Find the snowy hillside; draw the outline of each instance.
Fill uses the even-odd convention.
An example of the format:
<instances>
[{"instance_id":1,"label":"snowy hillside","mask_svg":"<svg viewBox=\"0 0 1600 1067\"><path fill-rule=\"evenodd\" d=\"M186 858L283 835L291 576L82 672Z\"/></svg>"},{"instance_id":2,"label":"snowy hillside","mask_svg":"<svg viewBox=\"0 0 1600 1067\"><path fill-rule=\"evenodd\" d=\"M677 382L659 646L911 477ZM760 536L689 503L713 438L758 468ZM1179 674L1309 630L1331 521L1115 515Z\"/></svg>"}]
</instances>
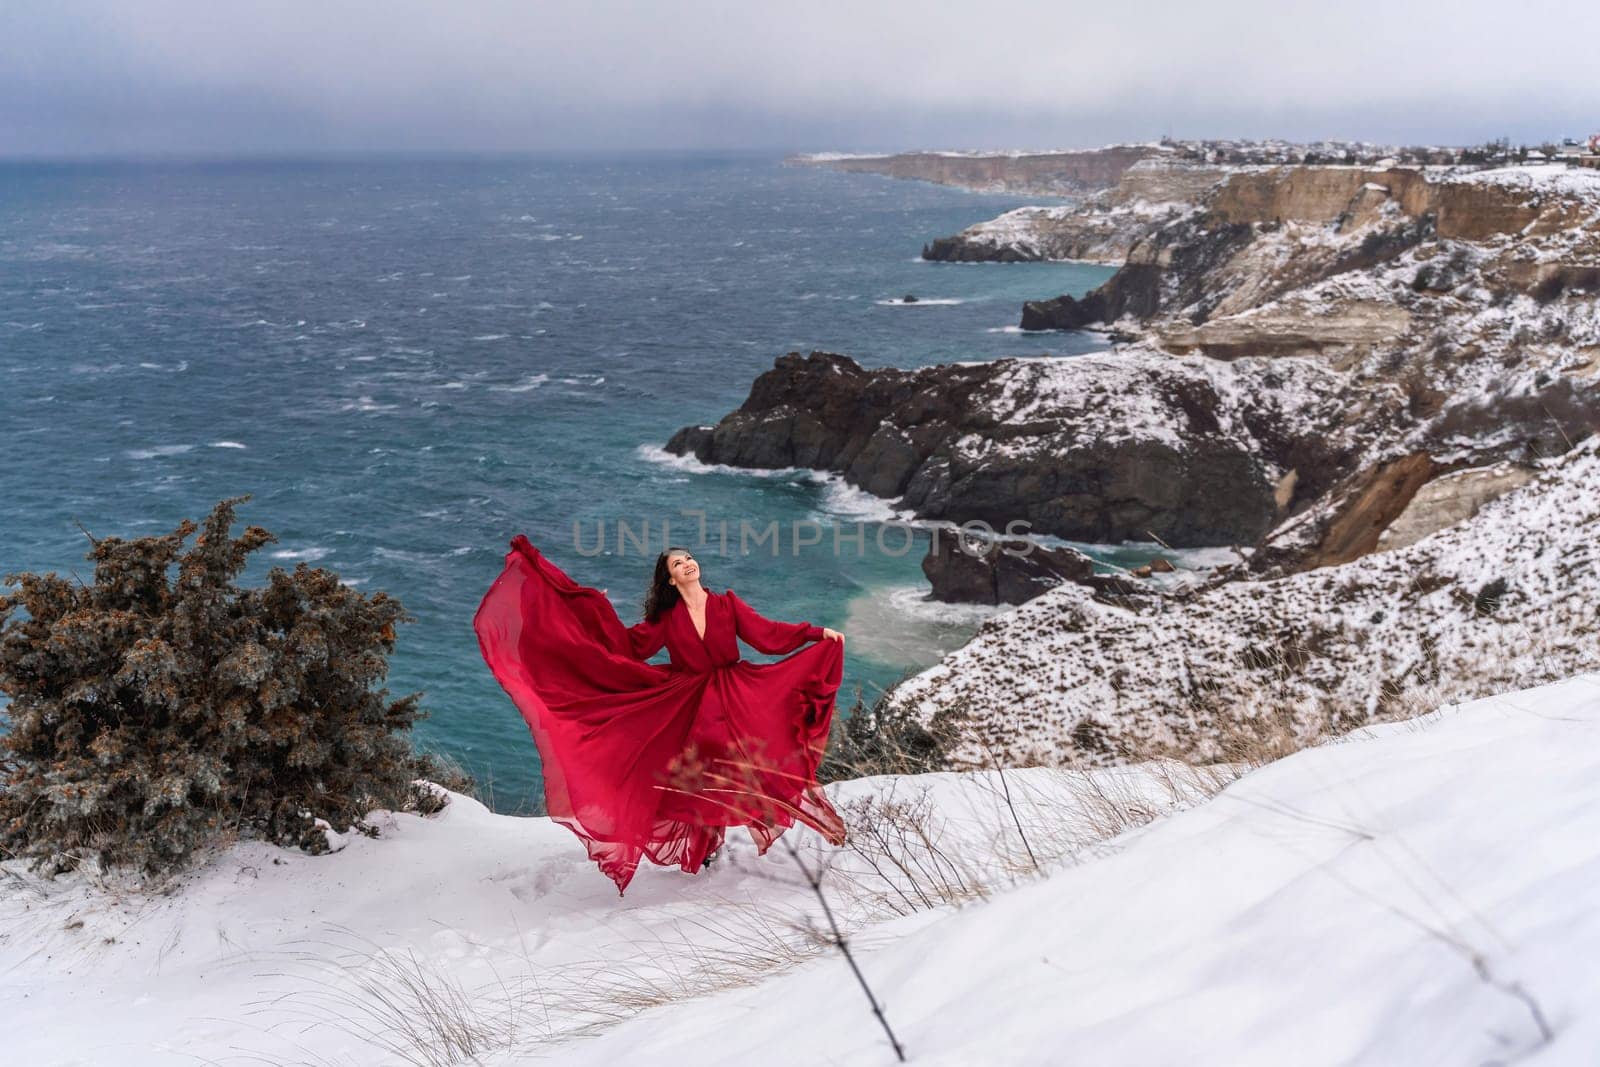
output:
<instances>
[{"instance_id":1,"label":"snowy hillside","mask_svg":"<svg viewBox=\"0 0 1600 1067\"><path fill-rule=\"evenodd\" d=\"M1275 580L1228 583L1176 602L1157 600L1131 608L1100 603L1083 586L1062 585L986 622L971 642L892 691L890 699L930 715L936 708L965 707L997 749L1016 759L1112 762L1171 749L1215 756L1218 740L1262 717L1291 713L1293 727L1307 734L1360 723L1420 700L1468 698L1539 683L1600 667L1600 578L1595 543L1600 524L1600 438L1592 437L1547 464L1539 477L1483 506L1474 516L1407 547Z\"/></svg>"},{"instance_id":2,"label":"snowy hillside","mask_svg":"<svg viewBox=\"0 0 1600 1067\"><path fill-rule=\"evenodd\" d=\"M1591 904L1600 868L1600 675L1588 675L1364 731L1272 764L1227 786L1173 765L868 779L829 788L851 821L854 847L836 851L799 832L804 862L832 861L822 880L911 1063L1273 1064L1590 1064L1600 1041L1600 921ZM60 1064L471 1062L649 1063L886 1065L894 1056L843 960L790 924L818 917L814 896L781 846L758 860L745 839L703 877L646 868L621 901L566 832L542 819L497 816L459 795L440 817L380 816L381 838L355 837L324 858L247 843L217 855L176 894L147 898L69 877L40 884L9 863L0 884L0 996L9 1063Z\"/></svg>"},{"instance_id":3,"label":"snowy hillside","mask_svg":"<svg viewBox=\"0 0 1600 1067\"><path fill-rule=\"evenodd\" d=\"M1600 675L1454 707L1416 721L1378 726L1266 767L1194 809L1126 837L1117 851L975 908L958 911L870 955L865 963L915 1064L1272 1065L1593 1065L1600 1042L1600 971L1591 965L1600 937L1592 887L1600 884ZM762 1041L783 1052L770 1062L866 1067L894 1060L836 961L820 961L756 988L640 1017L570 1054L564 1062L597 1065L653 1058L660 1062L743 1063Z\"/></svg>"}]
</instances>

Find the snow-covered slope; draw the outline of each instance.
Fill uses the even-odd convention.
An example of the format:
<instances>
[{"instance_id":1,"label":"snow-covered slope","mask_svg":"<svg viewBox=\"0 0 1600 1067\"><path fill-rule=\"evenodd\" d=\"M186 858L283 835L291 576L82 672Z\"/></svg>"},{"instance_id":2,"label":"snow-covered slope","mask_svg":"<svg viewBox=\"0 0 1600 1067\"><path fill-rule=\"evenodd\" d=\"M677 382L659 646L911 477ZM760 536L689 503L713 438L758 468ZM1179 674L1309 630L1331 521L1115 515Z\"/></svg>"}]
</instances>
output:
<instances>
[{"instance_id":1,"label":"snow-covered slope","mask_svg":"<svg viewBox=\"0 0 1600 1067\"><path fill-rule=\"evenodd\" d=\"M1600 559L1600 436L1547 463L1540 476L1482 507L1476 515L1405 548L1275 580L1228 583L1180 601L1121 607L1097 602L1086 588L1065 584L985 622L971 642L891 692L890 699L928 715L938 708L965 707L999 750L1016 759L1115 762L1153 751L1177 750L1215 757L1219 741L1261 719L1286 717L1305 734L1357 724L1416 698L1470 698L1600 668Z\"/></svg>"},{"instance_id":2,"label":"snow-covered slope","mask_svg":"<svg viewBox=\"0 0 1600 1067\"><path fill-rule=\"evenodd\" d=\"M1600 909L1600 676L1590 675L1438 712L1423 719L1366 728L1342 742L1308 750L1252 773L1205 804L1123 838L1121 850L937 921L868 956L863 963L913 1064L1258 1065L1592 1065L1600 1051ZM894 1062L889 1048L839 960L820 960L758 987L643 1015L564 1056L573 1065L649 1062L745 1063L764 1045L763 1062L866 1067Z\"/></svg>"},{"instance_id":3,"label":"snow-covered slope","mask_svg":"<svg viewBox=\"0 0 1600 1067\"><path fill-rule=\"evenodd\" d=\"M0 1018L15 1022L0 1040L0 1062L31 1067L261 1062L370 1065L452 1061L507 1048L510 1064L635 1014L641 1008L751 981L830 950L793 923L821 922L821 906L782 844L760 858L746 834L732 834L713 864L697 876L645 864L623 898L587 857L573 834L545 818L498 816L471 798L455 794L440 815L374 812L381 836L334 835L335 853L317 857L252 841L221 850L167 892L152 895L80 874L40 881L19 860L0 864ZM957 901L984 898L1016 884L1040 862L1089 849L1123 827L1204 798L1207 778L1116 768L1085 774L1041 771L872 778L831 785L828 792L852 828L852 846L834 850L808 829L789 832L803 862L825 874L831 905L846 930L871 940L903 935ZM1094 785L1089 804L1071 798Z\"/></svg>"},{"instance_id":4,"label":"snow-covered slope","mask_svg":"<svg viewBox=\"0 0 1600 1067\"><path fill-rule=\"evenodd\" d=\"M848 814L859 850L828 851L812 834L796 833L806 863L831 862L823 881L911 1063L934 1064L1590 1064L1600 1043L1600 911L1600 675L1590 675L1365 730L1250 773L1202 803L1204 777L1170 766L866 779L829 788ZM893 1056L845 962L787 924L818 920L815 900L782 848L758 860L745 840L703 877L645 868L621 901L565 831L543 819L497 816L459 796L440 817L383 816L384 834L319 858L246 843L219 854L174 895L146 898L68 878L40 885L8 863L0 877L0 998L7 1062L32 1065L214 1063L388 1064L427 1045L441 1062L519 1063L890 1064ZM916 873L898 871L912 837L895 826L929 832ZM1020 846L1024 833L1046 876L1038 877Z\"/></svg>"}]
</instances>

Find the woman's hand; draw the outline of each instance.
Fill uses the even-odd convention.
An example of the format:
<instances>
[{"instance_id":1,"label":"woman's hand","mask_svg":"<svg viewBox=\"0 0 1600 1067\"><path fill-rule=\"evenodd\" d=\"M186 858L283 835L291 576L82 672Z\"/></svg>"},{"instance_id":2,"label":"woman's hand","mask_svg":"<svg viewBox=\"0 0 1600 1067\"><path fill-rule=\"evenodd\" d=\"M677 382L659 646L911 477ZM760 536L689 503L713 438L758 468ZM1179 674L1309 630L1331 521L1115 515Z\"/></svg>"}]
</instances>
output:
<instances>
[{"instance_id":1,"label":"woman's hand","mask_svg":"<svg viewBox=\"0 0 1600 1067\"><path fill-rule=\"evenodd\" d=\"M844 639L844 635L840 632L827 628L823 628L823 635L824 639L835 639L843 643Z\"/></svg>"}]
</instances>

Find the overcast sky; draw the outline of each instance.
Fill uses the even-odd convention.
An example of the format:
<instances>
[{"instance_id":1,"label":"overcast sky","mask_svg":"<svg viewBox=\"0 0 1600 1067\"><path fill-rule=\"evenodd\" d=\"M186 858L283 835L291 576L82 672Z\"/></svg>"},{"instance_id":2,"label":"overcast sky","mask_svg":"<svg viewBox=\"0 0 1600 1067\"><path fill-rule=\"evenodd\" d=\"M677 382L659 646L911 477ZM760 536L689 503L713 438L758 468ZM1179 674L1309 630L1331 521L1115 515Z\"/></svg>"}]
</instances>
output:
<instances>
[{"instance_id":1,"label":"overcast sky","mask_svg":"<svg viewBox=\"0 0 1600 1067\"><path fill-rule=\"evenodd\" d=\"M1289 0L1154 2L818 0L636 3L597 0L0 0L0 155L460 152L702 148L890 150L914 147L1078 147L1159 137L1250 136L1470 143L1501 136L1537 141L1600 131L1600 4L1545 0L1299 4Z\"/></svg>"}]
</instances>

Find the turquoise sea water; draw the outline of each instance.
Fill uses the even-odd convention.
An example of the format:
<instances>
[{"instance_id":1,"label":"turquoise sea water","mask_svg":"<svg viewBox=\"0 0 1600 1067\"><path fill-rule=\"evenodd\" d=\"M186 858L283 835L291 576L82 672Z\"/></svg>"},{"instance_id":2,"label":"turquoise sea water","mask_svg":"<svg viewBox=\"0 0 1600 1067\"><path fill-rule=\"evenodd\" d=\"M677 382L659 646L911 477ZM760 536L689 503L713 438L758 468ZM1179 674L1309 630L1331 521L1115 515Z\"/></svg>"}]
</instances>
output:
<instances>
[{"instance_id":1,"label":"turquoise sea water","mask_svg":"<svg viewBox=\"0 0 1600 1067\"><path fill-rule=\"evenodd\" d=\"M490 784L499 810L539 810L537 757L524 725L481 661L469 622L516 532L523 532L578 581L608 590L626 623L634 621L653 558L616 545L616 520L649 524L653 556L664 520L697 551L708 587L733 587L767 616L843 628L849 637L843 707L858 685L867 697L966 638L979 614L922 603L921 551L880 553L869 521L864 554L831 544L738 555L738 526L811 520L850 532L885 509L832 478L713 470L663 457L658 448L681 425L713 422L743 401L753 380L787 350L840 350L871 367L1091 351L1093 336L1016 334L1022 300L1088 291L1111 271L1075 264L961 265L920 262L921 243L1029 201L783 165L775 158L643 157L620 159L0 165L0 397L11 455L0 467L0 569L87 572L84 535L165 533L228 495L253 494L238 515L281 539L256 556L246 582L301 560L332 569L361 590L393 593L419 621L402 629L388 684L395 695L422 689L431 716L418 733ZM574 546L574 522L590 548L603 521L610 551L587 557ZM706 512L714 537L702 547L688 510ZM730 553L718 554L717 522L730 522ZM884 304L909 292L918 305Z\"/></svg>"}]
</instances>

